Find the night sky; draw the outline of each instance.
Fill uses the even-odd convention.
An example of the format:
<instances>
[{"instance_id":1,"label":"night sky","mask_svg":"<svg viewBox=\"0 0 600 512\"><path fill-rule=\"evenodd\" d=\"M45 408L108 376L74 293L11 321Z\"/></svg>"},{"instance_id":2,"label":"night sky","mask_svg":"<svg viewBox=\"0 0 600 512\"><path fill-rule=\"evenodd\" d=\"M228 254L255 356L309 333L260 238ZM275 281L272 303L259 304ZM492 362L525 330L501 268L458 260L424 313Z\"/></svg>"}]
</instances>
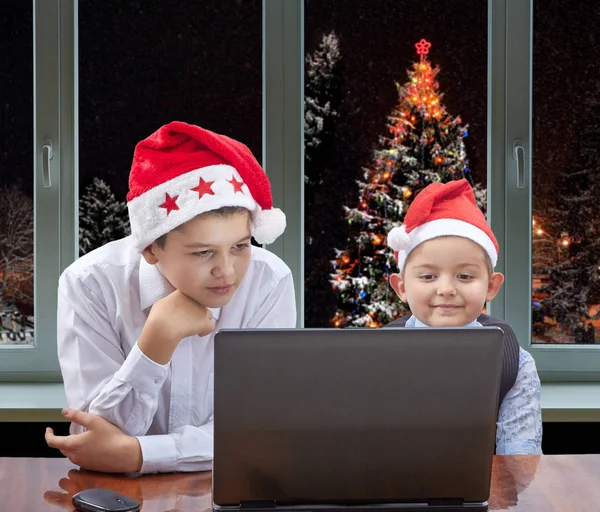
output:
<instances>
[{"instance_id":1,"label":"night sky","mask_svg":"<svg viewBox=\"0 0 600 512\"><path fill-rule=\"evenodd\" d=\"M585 0L572 4L559 0L538 0L534 4L533 71L533 170L534 210L539 209L544 213L559 191L553 188L560 173L568 173L577 158L577 142L578 132L581 128L582 110L586 108L586 96L592 95L600 99L600 68L598 57L600 46L598 31L600 24L600 3L590 0ZM600 162L600 147L598 153Z\"/></svg>"},{"instance_id":2,"label":"night sky","mask_svg":"<svg viewBox=\"0 0 600 512\"><path fill-rule=\"evenodd\" d=\"M339 37L343 67L343 85L359 111L350 122L357 154L357 171L366 164L364 152L376 147L379 135L387 135L386 118L399 101L394 81L404 84L407 80L406 70L418 59L414 45L423 37L432 43L429 55L430 61L441 68L438 77L444 105L452 116L460 115L464 123L469 124L469 137L465 140L474 180L486 182L487 53L487 2L458 2L451 0L439 0L432 2L413 0L379 0L375 2L318 0L307 0L305 6L305 50L310 53L317 46L323 33L333 29Z\"/></svg>"},{"instance_id":3,"label":"night sky","mask_svg":"<svg viewBox=\"0 0 600 512\"><path fill-rule=\"evenodd\" d=\"M0 11L0 51L2 55L2 64L0 68L0 184L5 185L18 182L29 196L33 195L33 175L32 171L33 149L33 55L32 2L24 2L17 0L3 1Z\"/></svg>"},{"instance_id":4,"label":"night sky","mask_svg":"<svg viewBox=\"0 0 600 512\"><path fill-rule=\"evenodd\" d=\"M175 119L191 122L242 140L261 158L261 0L228 0L167 2L163 0L93 0L79 3L79 69L80 175L82 188L96 176L106 178L119 198L124 200L134 144L165 123ZM347 122L351 128L348 142L357 174L368 162L379 135L385 133L386 117L397 102L394 81L405 82L407 69L416 57L414 43L423 37L431 41L430 61L441 68L439 80L447 111L469 125L469 136L465 141L475 181L485 182L487 150L487 1L459 2L452 0L420 1L414 0L305 0L305 50L313 52L324 33L335 30L340 39L343 67L343 86L349 102L358 110ZM596 27L600 25L600 4L587 0L570 5L560 0L535 1L534 31L534 179L536 192L550 197L555 175L568 169L573 158L580 99L597 91L600 78L597 57ZM0 44L5 62L0 70L0 181L22 180L24 188L31 193L32 129L32 55L31 1L3 0L0 15Z\"/></svg>"}]
</instances>

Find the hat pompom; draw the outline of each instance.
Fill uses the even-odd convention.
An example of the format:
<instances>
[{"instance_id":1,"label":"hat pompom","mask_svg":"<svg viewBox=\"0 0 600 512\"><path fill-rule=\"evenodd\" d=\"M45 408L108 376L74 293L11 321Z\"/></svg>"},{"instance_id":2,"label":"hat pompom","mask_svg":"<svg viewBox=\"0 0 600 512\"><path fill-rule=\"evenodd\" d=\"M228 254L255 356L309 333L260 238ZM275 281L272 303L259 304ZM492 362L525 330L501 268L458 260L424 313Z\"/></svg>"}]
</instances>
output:
<instances>
[{"instance_id":1,"label":"hat pompom","mask_svg":"<svg viewBox=\"0 0 600 512\"><path fill-rule=\"evenodd\" d=\"M253 236L258 243L268 245L275 241L284 231L286 227L286 217L282 210L274 208L263 210L259 210L254 216L254 223Z\"/></svg>"},{"instance_id":2,"label":"hat pompom","mask_svg":"<svg viewBox=\"0 0 600 512\"><path fill-rule=\"evenodd\" d=\"M410 245L411 239L410 234L407 233L404 225L393 228L388 234L387 241L388 245L395 251L402 251L408 249Z\"/></svg>"}]
</instances>

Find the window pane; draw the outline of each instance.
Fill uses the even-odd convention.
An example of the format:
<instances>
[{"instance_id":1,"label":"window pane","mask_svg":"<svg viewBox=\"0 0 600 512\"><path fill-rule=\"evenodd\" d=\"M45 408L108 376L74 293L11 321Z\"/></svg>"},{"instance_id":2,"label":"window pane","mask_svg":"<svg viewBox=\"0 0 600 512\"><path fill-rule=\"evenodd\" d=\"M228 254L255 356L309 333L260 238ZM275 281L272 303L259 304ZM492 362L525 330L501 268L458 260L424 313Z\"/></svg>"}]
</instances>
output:
<instances>
[{"instance_id":1,"label":"window pane","mask_svg":"<svg viewBox=\"0 0 600 512\"><path fill-rule=\"evenodd\" d=\"M3 50L3 62L0 72L0 278L0 345L34 345L34 261L33 170L33 51L32 2L12 0L3 3L0 13L0 46Z\"/></svg>"},{"instance_id":2,"label":"window pane","mask_svg":"<svg viewBox=\"0 0 600 512\"><path fill-rule=\"evenodd\" d=\"M145 1L94 0L79 3L79 65L80 215L79 219L80 255L129 233L126 203L129 173L135 144L152 133L162 125L174 120L189 122L242 141L261 159L262 131L262 0L184 0L179 2ZM111 213L116 220L110 223L105 221Z\"/></svg>"},{"instance_id":3,"label":"window pane","mask_svg":"<svg viewBox=\"0 0 600 512\"><path fill-rule=\"evenodd\" d=\"M466 177L474 186L481 207L485 211L487 161L487 2L425 2L413 0L384 0L376 2L305 0L305 48L307 53L305 83L305 325L314 327L341 326L382 326L408 311L389 286L388 277L397 270L392 252L386 246L386 233L395 225L400 225L413 198L428 183Z\"/></svg>"},{"instance_id":4,"label":"window pane","mask_svg":"<svg viewBox=\"0 0 600 512\"><path fill-rule=\"evenodd\" d=\"M600 309L600 131L600 69L597 65L597 27L600 22L600 11L594 4L584 3L569 5L556 1L534 2L533 85L533 153L532 157L533 181L532 257L533 295L533 343L595 343Z\"/></svg>"}]
</instances>

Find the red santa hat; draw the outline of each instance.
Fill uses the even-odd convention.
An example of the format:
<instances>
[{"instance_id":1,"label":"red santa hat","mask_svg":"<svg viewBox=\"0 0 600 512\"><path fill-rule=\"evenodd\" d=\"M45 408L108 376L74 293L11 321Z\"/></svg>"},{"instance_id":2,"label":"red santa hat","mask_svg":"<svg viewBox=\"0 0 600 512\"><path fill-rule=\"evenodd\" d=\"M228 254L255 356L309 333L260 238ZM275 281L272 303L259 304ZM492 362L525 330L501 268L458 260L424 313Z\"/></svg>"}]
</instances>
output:
<instances>
[{"instance_id":1,"label":"red santa hat","mask_svg":"<svg viewBox=\"0 0 600 512\"><path fill-rule=\"evenodd\" d=\"M480 245L485 251L494 268L497 262L499 249L497 240L477 204L472 188L466 179L462 179L443 184L435 183L428 186L417 195L407 211L403 225L392 229L388 235L388 245L394 250L401 272L410 252L425 241L442 236L460 236L471 240Z\"/></svg>"},{"instance_id":2,"label":"red santa hat","mask_svg":"<svg viewBox=\"0 0 600 512\"><path fill-rule=\"evenodd\" d=\"M140 252L158 238L200 214L227 206L244 207L250 211L253 223L253 236L258 243L270 244L284 231L286 224L285 214L280 210L273 207L270 183L265 172L245 145L230 138L187 123L174 121L164 126L136 145L129 179L128 208L132 234L136 247Z\"/></svg>"}]
</instances>

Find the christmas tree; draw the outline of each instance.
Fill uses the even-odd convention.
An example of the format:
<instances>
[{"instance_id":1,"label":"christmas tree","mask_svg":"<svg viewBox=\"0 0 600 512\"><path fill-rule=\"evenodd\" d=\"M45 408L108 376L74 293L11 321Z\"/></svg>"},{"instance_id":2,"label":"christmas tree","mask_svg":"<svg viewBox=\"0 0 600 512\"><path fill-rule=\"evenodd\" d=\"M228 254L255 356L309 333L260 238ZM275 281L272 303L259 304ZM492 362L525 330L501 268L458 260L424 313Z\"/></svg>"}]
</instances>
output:
<instances>
[{"instance_id":1,"label":"christmas tree","mask_svg":"<svg viewBox=\"0 0 600 512\"><path fill-rule=\"evenodd\" d=\"M130 231L127 207L126 203L117 200L106 182L95 177L93 183L86 188L85 193L80 199L79 208L79 242L80 256L111 241L119 239L129 235Z\"/></svg>"},{"instance_id":2,"label":"christmas tree","mask_svg":"<svg viewBox=\"0 0 600 512\"><path fill-rule=\"evenodd\" d=\"M323 36L318 47L306 57L305 76L305 120L304 127L305 161L304 168L305 178L304 193L305 215L305 326L310 327L326 327L334 310L325 306L335 304L336 295L329 287L322 284L328 282L330 270L330 255L324 248L343 242L345 225L339 214L340 207L345 201L341 196L347 189L338 185L343 182L338 154L339 148L339 125L340 109L342 102L340 68L341 55L337 36L332 32ZM331 232L343 233L337 241Z\"/></svg>"},{"instance_id":3,"label":"christmas tree","mask_svg":"<svg viewBox=\"0 0 600 512\"><path fill-rule=\"evenodd\" d=\"M393 252L386 244L387 233L395 226L401 225L405 214L414 197L425 187L432 183L466 178L472 183L463 139L468 135L467 127L462 125L461 117L452 117L445 109L437 80L439 68L433 67L427 57L431 44L423 39L415 45L420 58L408 72L408 80L403 86L397 85L399 103L388 119L389 134L381 137L369 168L364 169L364 181L359 182L359 203L355 208L345 207L346 217L351 229L346 248L336 250L331 281L333 287L338 293L338 307L332 322L333 326L380 327L407 312L407 306L401 303L388 283L389 274L398 271ZM484 209L484 192L476 188L480 206Z\"/></svg>"},{"instance_id":4,"label":"christmas tree","mask_svg":"<svg viewBox=\"0 0 600 512\"><path fill-rule=\"evenodd\" d=\"M555 205L550 209L543 230L541 225L534 229L534 246L537 236L542 235L552 240L556 256L553 262L541 270L547 283L533 291L545 297L542 301L542 310L545 316L552 318L564 329L576 334L590 318L590 306L598 303L600 296L600 224L598 220L600 213L600 164L600 100L597 94L590 94L582 104L578 118L581 123L578 139L578 147L569 172L561 172L557 187L560 193L555 195Z\"/></svg>"}]
</instances>

